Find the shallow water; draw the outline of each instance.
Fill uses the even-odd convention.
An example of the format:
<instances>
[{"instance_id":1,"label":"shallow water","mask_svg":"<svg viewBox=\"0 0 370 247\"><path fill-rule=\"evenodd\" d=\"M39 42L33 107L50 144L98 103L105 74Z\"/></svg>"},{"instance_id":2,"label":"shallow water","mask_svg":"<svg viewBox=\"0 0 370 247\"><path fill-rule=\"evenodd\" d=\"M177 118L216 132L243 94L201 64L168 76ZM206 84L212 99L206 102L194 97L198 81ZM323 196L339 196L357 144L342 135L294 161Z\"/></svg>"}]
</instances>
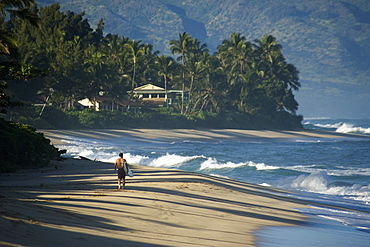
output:
<instances>
[{"instance_id":1,"label":"shallow water","mask_svg":"<svg viewBox=\"0 0 370 247\"><path fill-rule=\"evenodd\" d=\"M279 247L283 246L296 247L346 247L350 246L363 247L368 247L370 238L368 233L344 226L338 222L310 215L310 222L303 226L283 227L267 227L260 230L255 234L257 237L257 245L260 247Z\"/></svg>"}]
</instances>

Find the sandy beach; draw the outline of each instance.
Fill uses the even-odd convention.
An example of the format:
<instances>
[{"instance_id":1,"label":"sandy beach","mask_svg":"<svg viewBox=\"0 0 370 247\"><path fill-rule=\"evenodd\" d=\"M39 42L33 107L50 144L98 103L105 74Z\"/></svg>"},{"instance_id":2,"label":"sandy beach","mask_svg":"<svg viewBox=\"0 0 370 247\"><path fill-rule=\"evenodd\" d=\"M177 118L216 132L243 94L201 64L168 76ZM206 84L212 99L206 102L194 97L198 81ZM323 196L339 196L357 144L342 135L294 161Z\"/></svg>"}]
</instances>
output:
<instances>
[{"instance_id":1,"label":"sandy beach","mask_svg":"<svg viewBox=\"0 0 370 247\"><path fill-rule=\"evenodd\" d=\"M1 208L0 227L0 246L112 246L116 245L131 246L255 246L257 240L253 232L266 226L292 226L305 225L309 220L293 208L307 207L308 202L283 196L282 190L227 179L171 169L147 167L130 164L136 176L127 179L126 190L117 190L117 176L112 164L108 163L68 158L61 161L53 161L49 167L32 170L22 170L15 173L0 173L0 204ZM78 137L92 137L105 139L116 138L133 139L137 138L160 139L186 139L215 140L229 138L240 140L247 138L271 139L276 138L284 139L294 137L304 138L359 137L355 135L345 135L334 133L311 131L184 130L90 130L86 131L70 130L53 130L43 131L53 144L63 143L63 135L72 135Z\"/></svg>"},{"instance_id":2,"label":"sandy beach","mask_svg":"<svg viewBox=\"0 0 370 247\"><path fill-rule=\"evenodd\" d=\"M50 139L54 145L65 144L62 140L65 135L72 136L79 138L88 138L105 139L107 140L115 138L131 139L132 140L146 138L144 139L159 140L193 140L208 141L231 140L238 141L251 140L255 139L260 141L263 140L272 141L270 140L300 138L304 139L309 138L315 139L326 138L370 138L369 136L354 134L346 134L326 131L312 130L299 130L293 131L275 130L251 130L229 129L197 129L141 129L118 130L106 129L101 129L99 130L42 130L45 136Z\"/></svg>"},{"instance_id":3,"label":"sandy beach","mask_svg":"<svg viewBox=\"0 0 370 247\"><path fill-rule=\"evenodd\" d=\"M291 208L302 207L306 204L276 194L280 191L251 184L175 170L162 169L132 165L136 177L128 178L126 190L117 190L116 175L112 164L74 159L68 159L64 161L56 161L49 167L38 170L31 170L8 174L1 174L1 216L0 223L1 231L0 246L113 246L117 244L127 246L208 246L244 246L253 245L254 241L253 231L263 226L274 225L288 226L304 223L304 217Z\"/></svg>"}]
</instances>

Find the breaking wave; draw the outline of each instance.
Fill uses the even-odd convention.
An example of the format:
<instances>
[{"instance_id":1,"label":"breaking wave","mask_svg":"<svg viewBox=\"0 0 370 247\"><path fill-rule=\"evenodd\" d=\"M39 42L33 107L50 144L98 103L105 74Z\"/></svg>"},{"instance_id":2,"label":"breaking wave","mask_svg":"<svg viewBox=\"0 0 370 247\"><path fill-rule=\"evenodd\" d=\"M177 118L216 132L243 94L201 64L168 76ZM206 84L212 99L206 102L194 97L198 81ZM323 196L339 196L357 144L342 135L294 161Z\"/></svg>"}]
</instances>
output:
<instances>
[{"instance_id":1,"label":"breaking wave","mask_svg":"<svg viewBox=\"0 0 370 247\"><path fill-rule=\"evenodd\" d=\"M370 127L365 127L357 126L354 124L344 122L330 123L321 124L319 123L313 123L309 121L308 121L304 123L304 126L309 129L314 129L331 130L340 133L349 133L366 134L370 134Z\"/></svg>"},{"instance_id":2,"label":"breaking wave","mask_svg":"<svg viewBox=\"0 0 370 247\"><path fill-rule=\"evenodd\" d=\"M370 184L364 185L353 183L344 182L336 181L332 181L328 174L322 171L306 175L299 175L301 176L285 179L284 181L280 181L279 187L284 187L282 188L297 190L317 193L329 195L336 195L345 198L365 202L366 204L370 204Z\"/></svg>"}]
</instances>

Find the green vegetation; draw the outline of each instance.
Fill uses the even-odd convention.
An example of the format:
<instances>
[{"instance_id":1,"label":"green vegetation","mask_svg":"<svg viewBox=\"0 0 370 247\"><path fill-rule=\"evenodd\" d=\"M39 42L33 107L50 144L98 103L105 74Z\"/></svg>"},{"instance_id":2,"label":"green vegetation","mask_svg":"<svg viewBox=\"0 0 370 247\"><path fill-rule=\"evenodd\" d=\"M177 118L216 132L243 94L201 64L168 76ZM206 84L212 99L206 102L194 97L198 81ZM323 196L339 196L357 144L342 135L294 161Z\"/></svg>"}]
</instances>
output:
<instances>
[{"instance_id":1,"label":"green vegetation","mask_svg":"<svg viewBox=\"0 0 370 247\"><path fill-rule=\"evenodd\" d=\"M17 100L35 102L41 96L56 108L69 113L72 126L80 125L86 127L113 126L101 121L100 116L110 119L107 114L94 112L74 113L76 102L81 99L87 97L93 100L102 92L113 100L125 99L134 100L130 91L138 86L150 83L167 88L189 90L187 101L182 100L172 111L195 121L187 126L200 127L201 119L193 116L211 116L215 114L224 115L228 113L247 116L252 121L245 121L245 126L238 122L237 126L243 128L254 128L253 119L257 122L265 121L261 126L270 126L274 128L299 128L302 116L295 116L298 105L292 93L300 88L298 72L294 65L287 63L282 53L282 47L272 35L265 35L251 42L239 33L233 33L217 47L217 53L211 54L206 45L185 32L179 34L178 39L168 41L170 49L174 55L179 55L177 60L154 51L152 44L144 44L139 40L135 40L115 34L103 35L104 21L100 21L96 29L92 29L82 14L76 14L69 11L62 13L58 4L33 10L39 15L41 29L12 18L7 24L16 35L19 45L19 51L22 63L30 64L45 71L48 75L34 79L26 86L10 85L9 90ZM148 122L144 127L154 127L156 122L144 120L150 118L144 109L145 116L140 123ZM121 122L123 127L130 126L130 121L115 121L114 126ZM291 123L283 125L286 114L290 115ZM10 112L9 119L18 120L15 112ZM162 126L177 127L171 121ZM53 126L66 121L54 121ZM43 112L42 118L46 118ZM165 119L163 115L159 119ZM166 116L166 121L170 119Z\"/></svg>"},{"instance_id":2,"label":"green vegetation","mask_svg":"<svg viewBox=\"0 0 370 247\"><path fill-rule=\"evenodd\" d=\"M62 152L50 144L50 140L46 139L42 133L37 133L35 128L30 126L6 121L0 118L0 172L11 172L21 168L29 168L42 167L50 164L50 160L59 156Z\"/></svg>"},{"instance_id":3,"label":"green vegetation","mask_svg":"<svg viewBox=\"0 0 370 247\"><path fill-rule=\"evenodd\" d=\"M221 42L233 32L242 33L250 42L267 34L273 35L283 47L283 52L286 60L295 65L300 71L299 75L302 86L299 93L294 93L300 104L299 112L307 117L313 117L324 116L341 118L346 117L369 117L366 106L370 105L370 0L322 0L318 1L296 0L240 0L236 1L228 0L149 0L91 0L87 1L75 0L36 0L42 6L47 6L58 1L62 11L72 10L76 13L84 12L91 25L94 29L102 18L105 32L121 35L152 44L155 50L160 50L162 54L171 55L171 50L168 41L177 39L178 33L184 31L206 44L213 54Z\"/></svg>"},{"instance_id":4,"label":"green vegetation","mask_svg":"<svg viewBox=\"0 0 370 247\"><path fill-rule=\"evenodd\" d=\"M0 171L8 171L18 168L48 165L51 158L59 156L60 152L33 127L14 123L27 123L40 128L217 128L282 129L301 128L302 116L295 115L298 105L293 93L300 88L298 72L294 65L287 63L282 53L282 47L273 35L265 35L251 42L239 33L232 33L229 38L222 41L215 53L211 54L207 46L186 32L179 33L178 39L168 40L169 49L178 59L158 53L151 44L143 44L141 40L136 40L110 33L103 35L104 23L101 19L94 31L83 15L69 11L65 13L60 11L60 6L55 4L37 9L32 0L10 0L4 5L0 5L3 15L0 20L1 30L0 53L1 57L0 78L2 82L0 89L0 107L4 118L13 122L9 122L1 119L1 143L0 152L4 158L0 166ZM140 112L96 111L87 109L80 111L76 109L76 102L81 99L87 97L93 100L102 92L113 101L121 99L137 101L130 92L136 87L150 82L168 89L182 89L188 92L186 100L182 97L174 107L154 108L143 107ZM13 13L8 18L4 15L7 11ZM23 101L25 106L18 107Z\"/></svg>"},{"instance_id":5,"label":"green vegetation","mask_svg":"<svg viewBox=\"0 0 370 247\"><path fill-rule=\"evenodd\" d=\"M50 140L44 138L43 134L37 133L34 127L6 121L0 117L0 172L7 172L14 171L19 168L28 168L45 166L49 164L51 159L57 157L61 154L55 146L50 145ZM18 82L31 79L38 76L43 72L29 64L20 63L18 59L18 48L12 31L4 26L0 30L0 112L5 114L10 107L20 106L21 102L13 100L8 90L8 82ZM36 28L39 26L38 18L31 9L35 3L31 0L10 0L1 2L0 6L1 18L3 22L7 13L10 13L13 19L22 22L26 22Z\"/></svg>"},{"instance_id":6,"label":"green vegetation","mask_svg":"<svg viewBox=\"0 0 370 247\"><path fill-rule=\"evenodd\" d=\"M318 88L320 83L334 83L338 87L344 84L369 84L370 44L370 2L366 0L322 0L318 1L296 0L276 0L272 1L260 0L241 0L237 1L223 0L186 0L182 1L174 0L151 0L150 2L137 0L134 5L132 0L91 0L87 1L73 0L54 1L50 0L38 0L37 2L45 6L55 2L59 2L63 11L71 10L77 13L84 12L87 19L95 27L101 18L106 22L105 31L127 36L133 39L153 44L154 48L169 54L168 40L176 39L178 32L183 30L207 44L211 50L215 51L222 40L233 32L243 33L249 41L269 33L275 36L284 47L284 53L287 59L301 69L301 81L309 81Z\"/></svg>"},{"instance_id":7,"label":"green vegetation","mask_svg":"<svg viewBox=\"0 0 370 247\"><path fill-rule=\"evenodd\" d=\"M247 129L294 129L301 128L301 123L302 119L286 112L277 112L273 118L262 116L254 116L250 114L234 111L226 111L219 113L196 112L186 115L181 114L172 108L145 108L139 113L127 112L123 113L116 111L95 111L91 109L86 109L82 111L62 111L54 107L47 107L43 113L42 118L38 118L41 107L22 107L22 115L11 117L15 121L25 123L29 125L36 126L41 129L112 129L135 128L224 128Z\"/></svg>"}]
</instances>

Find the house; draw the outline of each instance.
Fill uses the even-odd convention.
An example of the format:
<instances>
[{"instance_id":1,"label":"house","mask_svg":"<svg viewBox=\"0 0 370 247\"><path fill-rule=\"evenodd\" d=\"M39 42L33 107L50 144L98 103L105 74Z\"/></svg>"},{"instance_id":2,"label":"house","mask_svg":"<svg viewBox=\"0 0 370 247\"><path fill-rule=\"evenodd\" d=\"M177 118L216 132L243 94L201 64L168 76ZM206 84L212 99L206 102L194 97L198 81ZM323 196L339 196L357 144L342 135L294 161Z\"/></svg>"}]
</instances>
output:
<instances>
[{"instance_id":1,"label":"house","mask_svg":"<svg viewBox=\"0 0 370 247\"><path fill-rule=\"evenodd\" d=\"M103 110L107 110L111 111L118 110L122 112L125 112L129 110L136 112L140 111L142 104L139 102L134 102L122 99L114 99L107 97L100 96L96 96L93 100L88 98L84 98L84 99L78 101L79 105L78 106L80 109L91 108L95 109L97 111Z\"/></svg>"},{"instance_id":2,"label":"house","mask_svg":"<svg viewBox=\"0 0 370 247\"><path fill-rule=\"evenodd\" d=\"M146 105L155 106L169 106L173 105L175 101L181 99L183 96L185 101L187 99L188 91L176 90L167 90L167 94L165 89L151 84L147 84L136 88L132 91L128 91L128 95L129 94L133 93L131 101L123 99L116 99L105 97L103 93L93 98L85 98L78 101L77 108L82 109L88 108L92 108L97 111L104 110L118 110L122 112L131 111L138 112L142 107Z\"/></svg>"},{"instance_id":3,"label":"house","mask_svg":"<svg viewBox=\"0 0 370 247\"><path fill-rule=\"evenodd\" d=\"M167 91L163 88L156 86L152 84L148 84L135 88L132 92L133 94L133 98L135 98L144 103L154 105L160 106L164 106L167 104L166 103L170 106L174 104L177 99L182 97L187 98L188 93L187 91L177 90L167 90ZM128 92L130 95L131 91Z\"/></svg>"}]
</instances>

